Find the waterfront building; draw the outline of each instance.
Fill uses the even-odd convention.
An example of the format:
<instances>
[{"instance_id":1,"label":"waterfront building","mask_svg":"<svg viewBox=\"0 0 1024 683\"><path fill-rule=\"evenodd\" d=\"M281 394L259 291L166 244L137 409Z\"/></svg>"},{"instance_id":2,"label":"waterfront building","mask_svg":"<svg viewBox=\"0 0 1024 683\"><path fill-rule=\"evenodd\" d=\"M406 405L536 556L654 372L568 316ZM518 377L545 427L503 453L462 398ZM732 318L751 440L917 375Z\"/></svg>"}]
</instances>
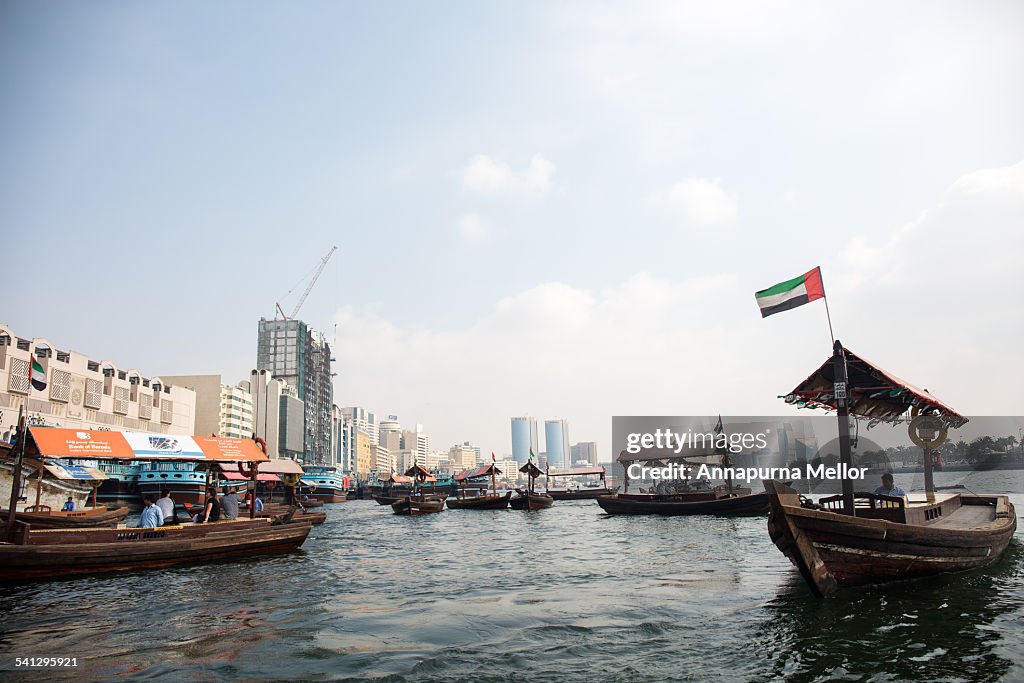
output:
<instances>
[{"instance_id":1,"label":"waterfront building","mask_svg":"<svg viewBox=\"0 0 1024 683\"><path fill-rule=\"evenodd\" d=\"M394 462L391 451L387 448L379 444L370 444L371 467L382 473L392 473L395 471Z\"/></svg>"},{"instance_id":2,"label":"waterfront building","mask_svg":"<svg viewBox=\"0 0 1024 683\"><path fill-rule=\"evenodd\" d=\"M331 440L331 451L332 464L340 469L340 471L347 474L355 471L353 435L353 423L350 417L346 416L338 405L333 405L331 423L332 427Z\"/></svg>"},{"instance_id":3,"label":"waterfront building","mask_svg":"<svg viewBox=\"0 0 1024 683\"><path fill-rule=\"evenodd\" d=\"M598 462L597 457L597 442L579 442L571 447L571 466L585 466L596 467Z\"/></svg>"},{"instance_id":4,"label":"waterfront building","mask_svg":"<svg viewBox=\"0 0 1024 683\"><path fill-rule=\"evenodd\" d=\"M304 414L303 433L303 462L310 464L325 464L329 457L331 430L331 407L333 403L333 377L331 371L331 351L326 341L319 337L302 321L294 319L272 320L261 318L258 326L257 369L266 370L295 388L297 398L303 401Z\"/></svg>"},{"instance_id":5,"label":"waterfront building","mask_svg":"<svg viewBox=\"0 0 1024 683\"><path fill-rule=\"evenodd\" d=\"M342 412L349 417L350 417L356 430L362 432L370 437L372 443L379 443L379 428L377 418L375 414L361 407L353 406L342 408Z\"/></svg>"},{"instance_id":6,"label":"waterfront building","mask_svg":"<svg viewBox=\"0 0 1024 683\"><path fill-rule=\"evenodd\" d=\"M241 382L240 386L248 391L252 397L253 415L253 432L259 437L265 440L268 454L272 457L279 457L280 451L280 426L281 398L285 390L286 383L279 379L274 377L272 373L266 370L254 370L250 372L249 382Z\"/></svg>"},{"instance_id":7,"label":"waterfront building","mask_svg":"<svg viewBox=\"0 0 1024 683\"><path fill-rule=\"evenodd\" d=\"M451 472L453 466L449 458L449 451L436 450L438 451L429 451L424 461L418 461L425 466L428 470L440 472Z\"/></svg>"},{"instance_id":8,"label":"waterfront building","mask_svg":"<svg viewBox=\"0 0 1024 683\"><path fill-rule=\"evenodd\" d=\"M78 352L62 350L46 338L19 338L8 326L0 325L0 434L9 434L17 422L19 410L24 405L30 423L64 428L105 429L186 435L195 434L196 393L192 390L172 383L158 376L145 376L137 369L121 369L110 361L95 361ZM34 387L28 379L33 359L43 372L43 387Z\"/></svg>"},{"instance_id":9,"label":"waterfront building","mask_svg":"<svg viewBox=\"0 0 1024 683\"><path fill-rule=\"evenodd\" d=\"M355 429L355 448L356 470L358 476L361 480L365 480L373 468L373 449L374 444L371 436L363 431Z\"/></svg>"},{"instance_id":10,"label":"waterfront building","mask_svg":"<svg viewBox=\"0 0 1024 683\"><path fill-rule=\"evenodd\" d=\"M429 449L429 436L424 432L421 424L416 424L414 430L404 430L402 433L402 439L401 448L416 451L417 457L417 462L422 463L426 462Z\"/></svg>"},{"instance_id":11,"label":"waterfront building","mask_svg":"<svg viewBox=\"0 0 1024 683\"><path fill-rule=\"evenodd\" d=\"M304 464L313 464L306 461L305 420L307 413L304 406L304 402L298 397L295 387L288 384L283 384L279 404L279 436L278 453L280 457L296 460Z\"/></svg>"},{"instance_id":12,"label":"waterfront building","mask_svg":"<svg viewBox=\"0 0 1024 683\"><path fill-rule=\"evenodd\" d=\"M448 457L452 468L456 471L473 468L477 463L477 451L467 443L453 445L448 452Z\"/></svg>"},{"instance_id":13,"label":"waterfront building","mask_svg":"<svg viewBox=\"0 0 1024 683\"><path fill-rule=\"evenodd\" d=\"M416 462L417 453L413 450L400 449L396 451L393 451L394 471L399 474L403 473L412 467ZM426 467L431 468L431 465L427 464ZM428 463L430 459L428 454Z\"/></svg>"},{"instance_id":14,"label":"waterfront building","mask_svg":"<svg viewBox=\"0 0 1024 683\"><path fill-rule=\"evenodd\" d=\"M192 389L196 393L195 434L204 436L211 435L234 438L251 438L254 432L254 420L252 396L248 390L248 381L241 386L224 385L220 374L209 375L165 375L163 380Z\"/></svg>"},{"instance_id":15,"label":"waterfront building","mask_svg":"<svg viewBox=\"0 0 1024 683\"><path fill-rule=\"evenodd\" d=\"M536 417L528 416L511 418L511 429L513 457L521 465L528 461L532 452L534 456L539 455L538 430Z\"/></svg>"},{"instance_id":16,"label":"waterfront building","mask_svg":"<svg viewBox=\"0 0 1024 683\"><path fill-rule=\"evenodd\" d=\"M563 419L545 421L545 450L547 458L547 467L556 468L570 466L570 454L568 421Z\"/></svg>"},{"instance_id":17,"label":"waterfront building","mask_svg":"<svg viewBox=\"0 0 1024 683\"><path fill-rule=\"evenodd\" d=\"M520 473L518 471L519 465L515 459L506 455L504 459L497 461L497 466L502 472L501 478L505 481L514 486L518 481Z\"/></svg>"}]
</instances>

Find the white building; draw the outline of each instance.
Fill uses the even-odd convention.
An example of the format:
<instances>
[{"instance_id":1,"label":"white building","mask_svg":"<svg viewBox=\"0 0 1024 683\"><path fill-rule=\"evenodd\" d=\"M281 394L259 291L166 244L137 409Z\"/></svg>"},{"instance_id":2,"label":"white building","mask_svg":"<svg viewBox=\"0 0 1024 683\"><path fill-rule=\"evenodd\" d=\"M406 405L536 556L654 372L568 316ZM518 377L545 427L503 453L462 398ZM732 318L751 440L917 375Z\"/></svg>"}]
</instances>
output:
<instances>
[{"instance_id":1,"label":"white building","mask_svg":"<svg viewBox=\"0 0 1024 683\"><path fill-rule=\"evenodd\" d=\"M105 429L188 435L194 434L196 399L195 391L173 384L157 376L147 377L135 369L121 369L109 360L95 361L77 352L61 350L46 338L21 339L7 325L0 325L0 434L7 433L16 425L20 408L24 406L30 423L68 428ZM29 383L29 373L33 358L42 370L45 383L41 390Z\"/></svg>"},{"instance_id":2,"label":"white building","mask_svg":"<svg viewBox=\"0 0 1024 683\"><path fill-rule=\"evenodd\" d=\"M424 432L421 424L415 424L415 430L403 430L402 435L401 448L405 450L415 450L417 455L417 462L421 463L426 462L429 449L429 436Z\"/></svg>"},{"instance_id":3,"label":"white building","mask_svg":"<svg viewBox=\"0 0 1024 683\"><path fill-rule=\"evenodd\" d=\"M210 375L164 375L164 380L193 390L196 394L195 432L199 435L212 435L235 438L251 438L254 433L254 417L252 396L248 390L249 382L244 382L237 386L224 385L220 374Z\"/></svg>"},{"instance_id":4,"label":"white building","mask_svg":"<svg viewBox=\"0 0 1024 683\"><path fill-rule=\"evenodd\" d=\"M341 409L343 413L351 419L355 430L362 432L370 437L372 445L379 443L379 428L376 415L360 407L354 406L352 407L345 407Z\"/></svg>"},{"instance_id":5,"label":"white building","mask_svg":"<svg viewBox=\"0 0 1024 683\"><path fill-rule=\"evenodd\" d=\"M448 452L448 457L454 472L472 468L476 466L477 462L476 450L467 443L453 445Z\"/></svg>"}]
</instances>

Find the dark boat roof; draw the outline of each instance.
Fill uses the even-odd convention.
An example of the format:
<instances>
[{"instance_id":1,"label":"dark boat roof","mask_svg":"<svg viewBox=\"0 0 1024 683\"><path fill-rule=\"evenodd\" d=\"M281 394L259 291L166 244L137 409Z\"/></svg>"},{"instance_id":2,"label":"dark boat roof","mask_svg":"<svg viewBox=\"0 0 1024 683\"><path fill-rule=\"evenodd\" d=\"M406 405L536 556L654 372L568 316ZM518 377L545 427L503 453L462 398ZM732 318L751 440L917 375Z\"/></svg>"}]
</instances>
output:
<instances>
[{"instance_id":1,"label":"dark boat roof","mask_svg":"<svg viewBox=\"0 0 1024 683\"><path fill-rule=\"evenodd\" d=\"M603 475L607 472L602 465L597 467L581 468L557 468L547 470L547 477L567 477L593 475Z\"/></svg>"},{"instance_id":2,"label":"dark boat roof","mask_svg":"<svg viewBox=\"0 0 1024 683\"><path fill-rule=\"evenodd\" d=\"M482 465L470 470L465 470L454 477L455 481L464 481L471 479L487 476L491 476L492 472L497 476L503 473L493 462Z\"/></svg>"},{"instance_id":3,"label":"dark boat roof","mask_svg":"<svg viewBox=\"0 0 1024 683\"><path fill-rule=\"evenodd\" d=\"M859 356L848 349L844 349L847 364L849 408L852 415L889 422L895 420L913 408L918 408L922 412L934 414L951 426L958 427L968 422L966 418L925 389L920 389ZM784 398L787 402L810 407L837 409L837 403L833 393L834 373L833 360L831 355L821 366Z\"/></svg>"},{"instance_id":4,"label":"dark boat roof","mask_svg":"<svg viewBox=\"0 0 1024 683\"><path fill-rule=\"evenodd\" d=\"M518 472L526 473L530 476L535 478L539 477L544 474L531 460L519 468Z\"/></svg>"}]
</instances>

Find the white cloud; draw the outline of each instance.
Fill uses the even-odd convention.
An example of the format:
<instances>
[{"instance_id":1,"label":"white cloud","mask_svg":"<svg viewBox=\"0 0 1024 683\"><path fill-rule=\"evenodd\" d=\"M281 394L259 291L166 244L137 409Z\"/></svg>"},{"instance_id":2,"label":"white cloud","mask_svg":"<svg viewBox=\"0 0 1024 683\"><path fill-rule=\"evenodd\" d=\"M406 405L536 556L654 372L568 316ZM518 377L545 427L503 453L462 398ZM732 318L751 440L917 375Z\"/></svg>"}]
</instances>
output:
<instances>
[{"instance_id":1,"label":"white cloud","mask_svg":"<svg viewBox=\"0 0 1024 683\"><path fill-rule=\"evenodd\" d=\"M513 171L508 164L483 154L478 154L472 158L462 172L462 185L465 189L479 193L498 196L502 195L543 196L551 189L551 184L556 168L553 163L539 154L534 155L525 169L519 172Z\"/></svg>"},{"instance_id":2,"label":"white cloud","mask_svg":"<svg viewBox=\"0 0 1024 683\"><path fill-rule=\"evenodd\" d=\"M470 212L460 215L458 222L458 228L461 235L468 241L479 242L484 240L490 235L493 230L493 224L485 217L477 213Z\"/></svg>"},{"instance_id":3,"label":"white cloud","mask_svg":"<svg viewBox=\"0 0 1024 683\"><path fill-rule=\"evenodd\" d=\"M687 222L697 225L708 226L725 225L735 223L739 215L737 196L724 190L720 185L720 179L688 178L674 184L670 190L669 201L681 211Z\"/></svg>"}]
</instances>

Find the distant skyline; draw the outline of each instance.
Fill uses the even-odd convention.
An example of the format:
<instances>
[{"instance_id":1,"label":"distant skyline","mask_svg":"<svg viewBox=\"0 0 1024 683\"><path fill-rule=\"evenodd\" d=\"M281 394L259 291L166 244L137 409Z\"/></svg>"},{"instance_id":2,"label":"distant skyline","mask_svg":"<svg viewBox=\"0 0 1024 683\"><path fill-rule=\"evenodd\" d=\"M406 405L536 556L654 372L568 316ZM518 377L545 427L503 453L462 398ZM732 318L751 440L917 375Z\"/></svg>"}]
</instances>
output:
<instances>
[{"instance_id":1,"label":"distant skyline","mask_svg":"<svg viewBox=\"0 0 1024 683\"><path fill-rule=\"evenodd\" d=\"M939 396L964 414L1022 414L1021 312L1024 200L1024 93L1018 83L1024 56L1024 6L1014 2L865 5L842 2L441 3L3 3L0 10L0 213L6 289L0 320L22 336L46 336L59 346L155 375L218 373L234 384L256 367L257 321L274 316L275 301L290 311L324 253L339 247L298 316L325 335L335 352L335 402L423 424L435 449L469 440L500 455L511 454L510 418L567 419L574 441L598 441L601 459L609 459L612 414L784 415L794 410L779 400L830 353L821 302L762 320L752 293L820 265L837 336L854 351Z\"/></svg>"}]
</instances>

